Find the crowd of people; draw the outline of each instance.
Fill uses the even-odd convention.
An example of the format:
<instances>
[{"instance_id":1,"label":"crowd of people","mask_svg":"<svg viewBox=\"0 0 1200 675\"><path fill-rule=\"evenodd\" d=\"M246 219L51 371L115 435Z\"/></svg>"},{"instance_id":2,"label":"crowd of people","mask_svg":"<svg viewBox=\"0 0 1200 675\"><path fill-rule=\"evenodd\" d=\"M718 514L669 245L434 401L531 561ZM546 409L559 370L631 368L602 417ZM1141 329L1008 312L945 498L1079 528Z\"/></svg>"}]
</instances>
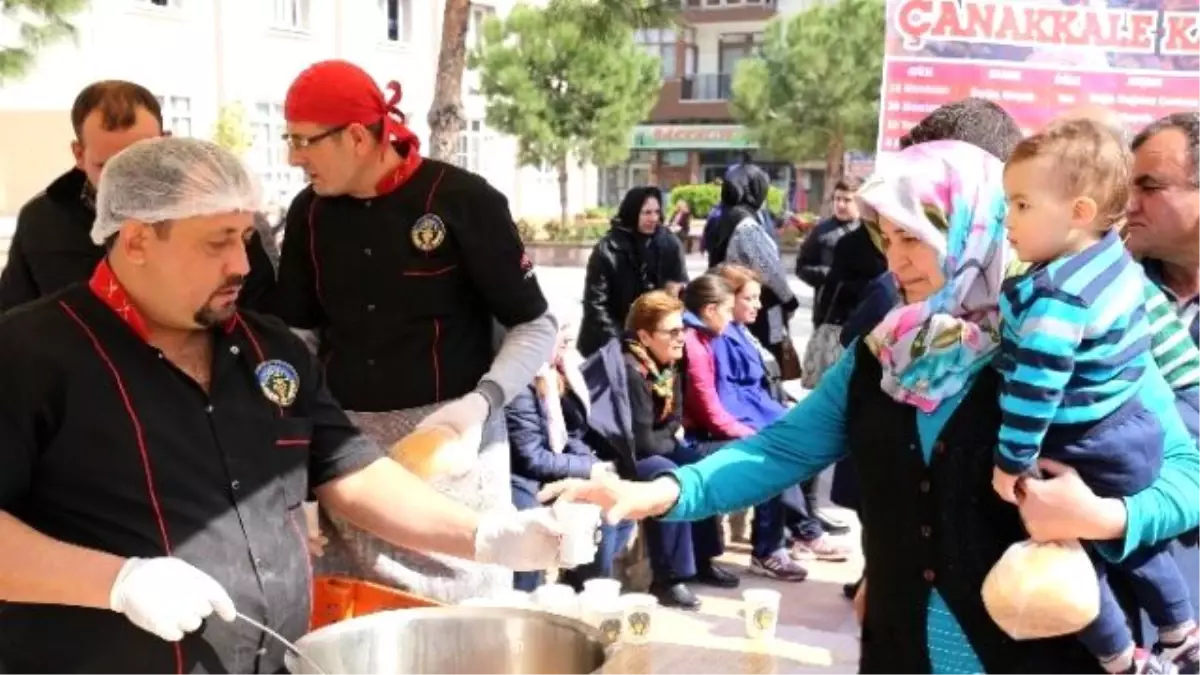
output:
<instances>
[{"instance_id":1,"label":"crowd of people","mask_svg":"<svg viewBox=\"0 0 1200 675\"><path fill-rule=\"evenodd\" d=\"M1103 110L1070 115L1027 139L999 106L973 98L939 108L904 137L904 150L863 184L847 176L834 185L831 215L806 236L793 272L814 290L813 337L800 356L788 331L798 306L765 204L769 178L750 161L729 168L722 182L720 210L704 234L709 271L689 280L684 247L664 223L663 193L649 186L630 190L588 262L581 325L559 324L549 308L502 195L477 175L425 157L398 109L399 85L387 97L364 71L342 60L309 67L287 90L288 156L311 180L289 208L281 251L274 251L252 178L237 157L206 141L166 137L155 96L134 83L107 80L84 89L72 110L75 166L23 208L0 284L0 454L0 539L0 671L278 672L284 651L240 614L295 639L307 631L314 576L364 578L450 603L511 589L535 590L559 564L554 499L591 501L605 508L593 564L556 571L562 584L618 576L617 559L635 537L645 545L653 593L667 606L698 609L697 584L736 588L740 576L716 561L726 546L721 517L751 510L749 573L792 583L806 579L805 559L847 560L849 551L815 507L814 476L836 463L833 499L859 512L866 563L863 579L846 590L862 604L862 672L1198 672L1194 533L1200 521L1198 290L1200 267L1199 115L1167 116L1128 141ZM1013 542L1084 539L1103 591L1100 616L1076 637L1013 642L989 616L979 593L985 575ZM410 431L446 427L475 459L463 471L422 480L385 456ZM304 502L320 503L319 535L308 528ZM782 384L798 378L813 391L795 401ZM1144 610L1153 634L1126 622Z\"/></svg>"}]
</instances>

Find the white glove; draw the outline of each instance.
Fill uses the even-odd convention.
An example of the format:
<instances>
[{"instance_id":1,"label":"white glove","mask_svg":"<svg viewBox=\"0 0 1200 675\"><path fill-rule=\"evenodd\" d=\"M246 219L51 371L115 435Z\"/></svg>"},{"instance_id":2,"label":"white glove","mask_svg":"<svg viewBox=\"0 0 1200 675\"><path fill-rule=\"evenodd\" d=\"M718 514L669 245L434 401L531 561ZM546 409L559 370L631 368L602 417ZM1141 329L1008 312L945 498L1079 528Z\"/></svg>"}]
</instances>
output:
<instances>
[{"instance_id":1,"label":"white glove","mask_svg":"<svg viewBox=\"0 0 1200 675\"><path fill-rule=\"evenodd\" d=\"M204 619L214 612L225 621L231 622L236 619L237 611L231 598L217 581L202 571L178 558L160 557L151 559L131 558L121 568L110 593L110 605L112 610L125 615L133 624L168 641L180 641L186 633L197 630Z\"/></svg>"},{"instance_id":2,"label":"white glove","mask_svg":"<svg viewBox=\"0 0 1200 675\"><path fill-rule=\"evenodd\" d=\"M475 562L499 565L517 571L535 571L544 570L557 565L560 543L561 529L555 516L549 508L543 507L529 510L496 510L482 514L475 536Z\"/></svg>"},{"instance_id":3,"label":"white glove","mask_svg":"<svg viewBox=\"0 0 1200 675\"><path fill-rule=\"evenodd\" d=\"M489 414L489 404L483 396L476 392L472 392L443 406L426 417L416 426L417 430L429 427L440 426L452 430L458 437L456 445L460 448L454 452L455 456L468 453L477 460L482 442L483 428ZM473 461L469 463L455 463L460 468L460 473L464 473L474 465Z\"/></svg>"}]
</instances>

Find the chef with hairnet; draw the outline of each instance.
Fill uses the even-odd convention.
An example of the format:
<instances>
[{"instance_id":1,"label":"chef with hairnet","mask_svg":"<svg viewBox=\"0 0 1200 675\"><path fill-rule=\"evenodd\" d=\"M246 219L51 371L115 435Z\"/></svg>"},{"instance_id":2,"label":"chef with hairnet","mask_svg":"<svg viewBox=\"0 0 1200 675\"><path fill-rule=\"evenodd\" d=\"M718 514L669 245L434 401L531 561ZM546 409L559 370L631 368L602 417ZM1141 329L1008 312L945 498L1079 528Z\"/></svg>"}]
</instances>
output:
<instances>
[{"instance_id":1,"label":"chef with hairnet","mask_svg":"<svg viewBox=\"0 0 1200 675\"><path fill-rule=\"evenodd\" d=\"M165 138L137 142L106 163L99 186L93 238L108 251L90 280L25 306L0 320L0 585L0 672L279 672L284 650L261 631L236 617L239 612L294 641L309 627L311 579L301 503L312 490L324 508L394 544L522 570L542 569L557 564L558 525L547 510L476 512L442 495L391 460L355 428L325 387L322 372L302 342L277 320L238 310L234 302L249 270L244 242L253 235L258 199L247 171L233 155L204 140Z\"/></svg>"}]
</instances>

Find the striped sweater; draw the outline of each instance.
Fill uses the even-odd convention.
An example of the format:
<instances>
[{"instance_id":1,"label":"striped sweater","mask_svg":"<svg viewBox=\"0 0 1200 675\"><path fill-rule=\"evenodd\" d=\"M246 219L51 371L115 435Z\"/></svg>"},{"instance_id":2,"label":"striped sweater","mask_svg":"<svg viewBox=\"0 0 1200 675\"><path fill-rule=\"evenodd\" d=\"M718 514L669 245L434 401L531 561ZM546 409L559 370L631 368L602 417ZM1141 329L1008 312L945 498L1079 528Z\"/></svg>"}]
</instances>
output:
<instances>
[{"instance_id":1,"label":"striped sweater","mask_svg":"<svg viewBox=\"0 0 1200 675\"><path fill-rule=\"evenodd\" d=\"M1151 337L1151 353L1162 375L1172 389L1177 391L1200 385L1200 352L1195 345L1187 328L1166 296L1152 280L1145 278L1145 311Z\"/></svg>"},{"instance_id":2,"label":"striped sweater","mask_svg":"<svg viewBox=\"0 0 1200 675\"><path fill-rule=\"evenodd\" d=\"M1145 313L1146 278L1114 232L1083 251L1033 268L1025 275L1006 281L1001 296L1001 346L997 365L1004 378L1000 402L1003 415L996 460L998 468L1013 475L1028 471L1036 461L1044 437L1052 424L1097 423L1136 395L1147 369L1152 367L1150 332Z\"/></svg>"}]
</instances>

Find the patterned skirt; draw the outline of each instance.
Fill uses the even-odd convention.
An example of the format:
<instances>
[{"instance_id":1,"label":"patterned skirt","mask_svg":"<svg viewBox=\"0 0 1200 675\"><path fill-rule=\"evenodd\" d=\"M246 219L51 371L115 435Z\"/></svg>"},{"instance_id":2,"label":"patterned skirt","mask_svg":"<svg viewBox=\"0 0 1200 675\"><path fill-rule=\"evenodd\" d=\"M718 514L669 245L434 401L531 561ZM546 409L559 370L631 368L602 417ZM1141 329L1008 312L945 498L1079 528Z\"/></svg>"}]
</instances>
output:
<instances>
[{"instance_id":1,"label":"patterned skirt","mask_svg":"<svg viewBox=\"0 0 1200 675\"><path fill-rule=\"evenodd\" d=\"M512 572L506 568L478 564L453 557L396 547L367 533L339 517L321 510L321 531L330 539L323 556L314 561L316 574L347 576L398 587L423 597L447 603L454 603L512 588ZM479 462L470 472L460 477L431 479L430 484L441 493L480 512L501 507L511 507L510 464L506 427L502 416L495 416L484 430ZM348 412L355 425L387 449L410 432L420 421L437 408L437 404L418 408L384 413Z\"/></svg>"}]
</instances>

